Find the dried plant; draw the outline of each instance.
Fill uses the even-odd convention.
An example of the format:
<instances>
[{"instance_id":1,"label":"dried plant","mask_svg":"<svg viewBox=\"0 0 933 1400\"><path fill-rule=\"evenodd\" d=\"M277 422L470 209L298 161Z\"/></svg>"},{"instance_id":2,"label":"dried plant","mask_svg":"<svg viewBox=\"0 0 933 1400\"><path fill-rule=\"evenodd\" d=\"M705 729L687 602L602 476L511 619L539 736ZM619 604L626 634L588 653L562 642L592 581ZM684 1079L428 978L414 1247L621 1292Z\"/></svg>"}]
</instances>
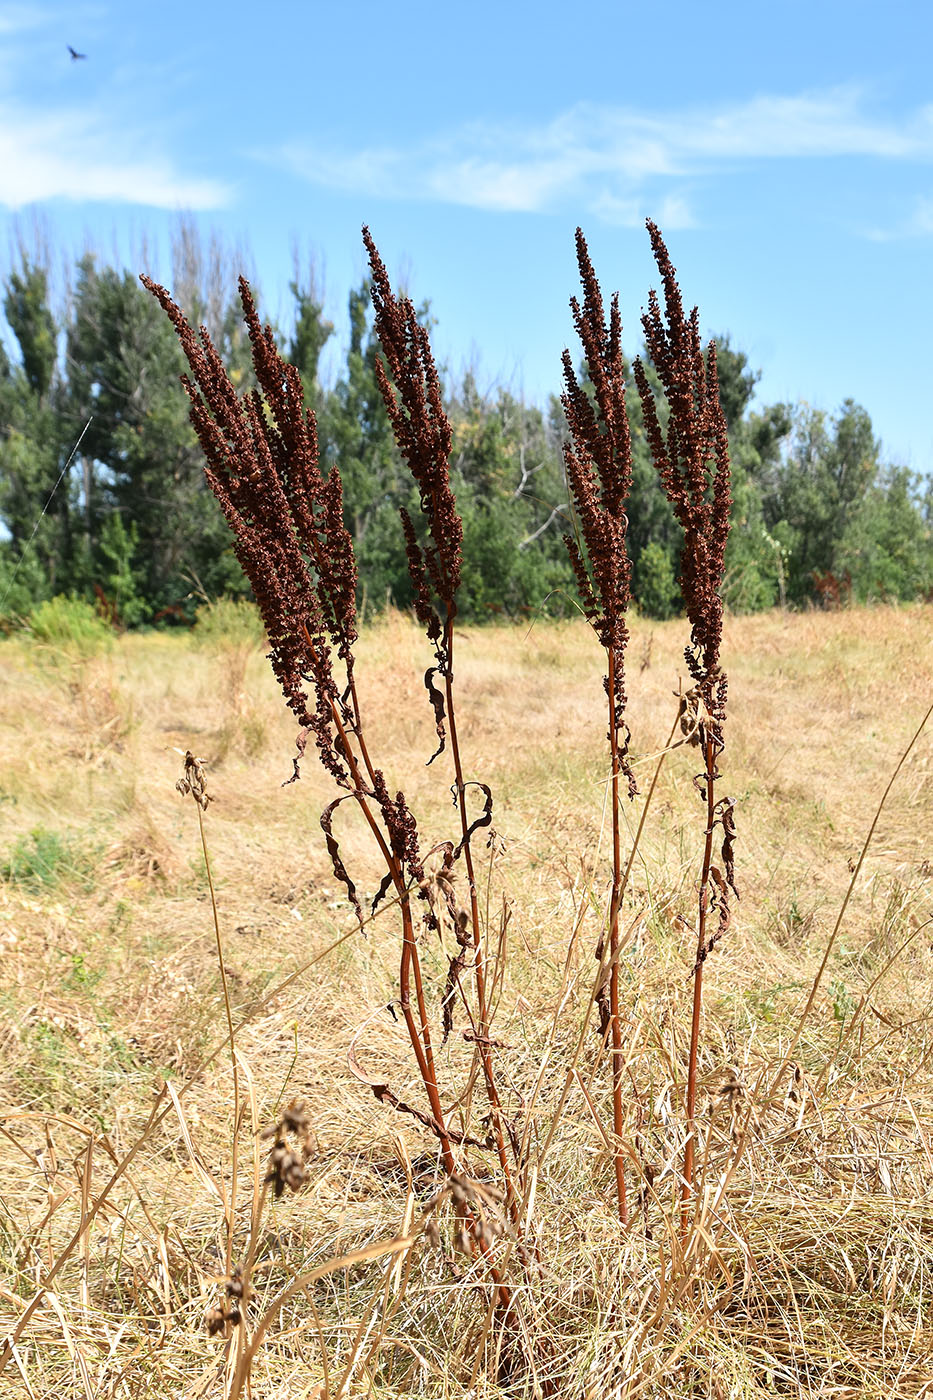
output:
<instances>
[{"instance_id":1,"label":"dried plant","mask_svg":"<svg viewBox=\"0 0 933 1400\"><path fill-rule=\"evenodd\" d=\"M700 744L705 768L694 781L706 809L705 840L699 884L693 1004L686 1099L687 1137L683 1166L683 1226L686 1231L689 1200L693 1193L696 1127L697 1065L704 962L730 925L730 893L737 895L734 876L734 799L716 797L717 762L722 752L728 681L720 662L723 616L722 585L731 506L728 432L719 397L715 342L703 354L696 306L686 318L676 276L659 229L649 220L647 225L664 290L664 314L654 290L642 319L646 347L660 381L668 413L665 427L643 363L636 359L633 370L643 408L646 434L660 481L683 531L679 582L692 634L684 656L694 686L681 699L680 725ZM721 866L713 863L714 837L719 828ZM710 930L710 913L718 915L716 929Z\"/></svg>"},{"instance_id":2,"label":"dried plant","mask_svg":"<svg viewBox=\"0 0 933 1400\"><path fill-rule=\"evenodd\" d=\"M450 482L449 462L452 434L426 328L419 323L411 299L396 297L368 229L362 231L370 259L375 327L386 363L376 360L376 374L396 441L418 487L422 515L428 538L422 545L408 511L401 511L416 614L433 646L435 659L424 678L435 716L438 748L427 762L431 763L446 749L446 722L454 771L454 793L460 816L461 839L454 849L448 845L443 869L448 881L454 862L462 856L468 883L470 944L464 910L452 910L459 951L451 960L444 999L445 1037L451 1028L453 993L459 986L467 951L471 947L477 1007L471 1028L484 1077L496 1147L507 1187L510 1213L517 1220L518 1203L505 1144L506 1131L494 1068L482 933L471 842L475 831L491 824L492 794L486 783L465 783L457 729L454 696L454 625L457 612L456 594L460 583L463 529ZM479 786L485 799L482 813L470 824L467 810L466 787ZM438 675L443 680L443 693L434 682Z\"/></svg>"},{"instance_id":3,"label":"dried plant","mask_svg":"<svg viewBox=\"0 0 933 1400\"><path fill-rule=\"evenodd\" d=\"M184 381L209 480L233 532L236 553L254 591L270 643L272 667L300 727L292 781L296 780L309 738L339 791L320 817L329 855L362 927L368 920L333 827L341 804L351 801L368 824L386 871L370 904L373 916L391 892L402 925L397 995L427 1104L408 1103L385 1082L367 1075L350 1044L349 1066L381 1102L406 1115L439 1140L447 1183L428 1210L433 1222L442 1200L454 1205L456 1247L482 1265L494 1286L491 1304L517 1337L516 1303L499 1264L514 1254L525 1268L532 1256L521 1242L530 1138L505 1118L498 1082L499 1041L494 1040L473 849L476 832L492 828L493 797L488 784L466 776L457 727L454 661L464 533L450 479L451 428L427 332L409 299L396 294L368 229L364 229L379 345L376 375L398 448L417 486L420 511L400 513L416 612L432 651L424 677L438 742L427 763L450 761L460 831L425 851L405 793L392 791L370 754L355 675L357 574L338 466L321 473L314 415L305 409L299 373L282 359L244 281L240 288L258 388L239 396L205 330L194 332L166 290L143 278L174 324L191 370ZM618 296L606 310L582 232L577 231L577 260L584 294L570 303L586 364L585 379L564 352L562 400L570 433L564 456L576 527L565 541L587 618L605 652L612 837L612 884L606 926L596 952L600 970L594 998L612 1065L612 1141L618 1218L627 1225L624 1074L620 970L622 906L650 795L626 861L623 857L621 800L637 792L630 756L625 670L631 573L627 542L632 460ZM729 893L734 891L732 802L714 797L727 687L720 665L722 569L730 506L725 425L718 402L714 351L703 360L695 315L685 323L674 276L656 228L649 226L665 286L667 324L653 295L643 324L668 407L664 424L640 362L634 368L654 460L685 537L680 579L692 632L686 656L692 682L675 721L704 752L706 767L698 782L707 805L707 840L702 872L687 1112L691 1132L684 1167L683 1220L692 1188L697 1049L703 961L729 925ZM461 1006L489 1105L485 1140L446 1121L418 935L446 932L455 941L439 1000L444 1041ZM311 1125L306 1105L295 1101L263 1136L271 1141L261 1193L279 1197L306 1181ZM232 1230L228 1232L226 1296L207 1318L210 1330L227 1335L243 1317L235 1287L249 1285L256 1241L252 1241L242 1277L232 1270ZM471 1149L497 1153L503 1188L481 1185L466 1161ZM189 755L180 789L195 797L200 815L208 800L199 763ZM715 827L722 828L722 869L711 861ZM242 1370L262 1338L259 1326L240 1357ZM483 803L471 816L467 797L475 789ZM650 1191L644 1187L639 1208L647 1212ZM710 910L718 914L717 929L708 931Z\"/></svg>"},{"instance_id":4,"label":"dried plant","mask_svg":"<svg viewBox=\"0 0 933 1400\"><path fill-rule=\"evenodd\" d=\"M585 613L606 653L608 670L604 682L609 710L610 783L613 873L608 922L608 972L597 992L601 1033L612 1041L614 1157L618 1210L622 1225L628 1221L623 1148L623 1057L619 995L619 916L624 887L619 800L620 779L625 778L629 797L637 790L628 758L629 732L624 716L626 702L624 656L629 635L625 620L630 599L631 564L626 547L628 524L626 509L632 478L631 440L625 402L625 388L618 295L613 296L607 325L601 293L581 229L576 232L577 259L584 295L582 306L576 298L571 299L572 316L583 348L592 398L575 372L569 351L563 351L564 392L562 402L571 437L564 450L566 473L580 533L564 536ZM595 954L602 965L606 949L601 939Z\"/></svg>"},{"instance_id":5,"label":"dried plant","mask_svg":"<svg viewBox=\"0 0 933 1400\"><path fill-rule=\"evenodd\" d=\"M300 727L293 781L311 734L320 760L342 792L325 809L320 820L336 877L342 882L362 927L364 916L359 894L341 854L333 823L340 804L352 799L368 824L387 868L372 903L372 914L392 889L400 912L402 928L398 999L428 1102L428 1111L409 1105L385 1085L368 1081L379 1099L412 1116L438 1138L446 1171L454 1177L461 1167L455 1149L475 1140L448 1128L441 1099L426 989L416 933L415 902L424 899L426 926L437 926L430 903L416 820L401 790L391 795L384 773L370 757L355 679L357 573L351 537L345 525L339 468L321 474L314 414L305 408L299 373L279 356L271 328L261 324L247 283L239 282L258 388L241 397L234 388L204 327L196 334L166 290L144 277L143 282L169 314L191 369L183 378L192 419L207 461L206 476L233 532L235 552L252 586L270 642L272 667ZM419 546L411 516L402 515L418 613L434 649L435 663L426 677L442 751L448 723L462 826L459 844L448 843L452 861L464 857L471 889L473 961L479 1008L472 1020L490 1104L494 1138L507 1183L513 1219L519 1210L507 1156L500 1101L495 1084L470 840L475 830L491 821L491 794L486 786L483 813L469 824L453 710L452 661L462 527L449 481L450 430L427 335L406 299L396 299L368 231L363 231L373 269L376 324L387 363L377 370L397 442L418 486L430 541ZM280 1133L273 1146L268 1177L276 1192L301 1184L302 1160ZM465 1211L463 1227L475 1233L481 1223ZM436 674L444 678L444 694L433 684ZM508 1303L508 1292L499 1286L500 1301ZM459 965L450 975L459 986Z\"/></svg>"},{"instance_id":6,"label":"dried plant","mask_svg":"<svg viewBox=\"0 0 933 1400\"><path fill-rule=\"evenodd\" d=\"M268 1158L268 1168L264 1183L271 1186L277 1200L287 1189L296 1193L306 1181L306 1168L311 1152L311 1120L309 1108L302 1100L293 1099L277 1122L264 1129L261 1136L265 1140L272 1140Z\"/></svg>"},{"instance_id":7,"label":"dried plant","mask_svg":"<svg viewBox=\"0 0 933 1400\"><path fill-rule=\"evenodd\" d=\"M333 866L362 924L363 913L356 887L344 864L332 826L337 808L349 798L356 801L385 859L387 872L373 905L393 886L401 908L403 927L400 1002L431 1109L430 1121L440 1140L448 1171L456 1168L439 1095L431 1034L413 922L412 890L424 877L416 822L401 791L391 796L383 772L374 766L367 747L354 675L357 573L351 538L344 521L341 479L336 465L325 479L320 469L315 418L304 406L300 375L279 355L270 326L262 327L247 283L240 279L240 292L259 388L239 397L204 326L198 337L166 290L144 277L143 282L162 304L175 328L192 372L182 380L189 397L191 417L207 460L206 475L234 534L234 547L256 597L271 646L270 661L289 705L301 725L294 777L309 736L313 734L321 762L344 793L329 804L320 818ZM410 1003L413 972L418 1020ZM334 667L342 672L339 686Z\"/></svg>"}]
</instances>

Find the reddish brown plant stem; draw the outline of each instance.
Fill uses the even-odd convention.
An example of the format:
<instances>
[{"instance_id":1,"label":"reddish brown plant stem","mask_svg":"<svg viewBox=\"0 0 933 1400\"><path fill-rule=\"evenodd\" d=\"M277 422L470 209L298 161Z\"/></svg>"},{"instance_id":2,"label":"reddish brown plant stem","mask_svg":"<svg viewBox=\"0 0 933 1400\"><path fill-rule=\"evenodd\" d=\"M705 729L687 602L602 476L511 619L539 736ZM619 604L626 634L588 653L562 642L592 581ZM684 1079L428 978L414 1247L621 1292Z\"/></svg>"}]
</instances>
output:
<instances>
[{"instance_id":1,"label":"reddish brown plant stem","mask_svg":"<svg viewBox=\"0 0 933 1400\"><path fill-rule=\"evenodd\" d=\"M489 1018L486 991L485 968L474 867L468 828L464 780L458 740L453 695L453 653L455 606L448 602L445 635L446 664L445 671L446 709L463 839L463 852L469 887L474 956L474 971L479 1019L476 1040L485 1080L497 1150L507 1188L507 1204L513 1223L517 1224L520 1212L518 1199L513 1182L504 1140L501 1104L495 1079L491 1048L489 1044Z\"/></svg>"},{"instance_id":2,"label":"reddish brown plant stem","mask_svg":"<svg viewBox=\"0 0 933 1400\"><path fill-rule=\"evenodd\" d=\"M621 770L616 709L616 656L614 647L608 649L609 732L611 756L611 777L613 876L609 916L610 977L609 999L612 1052L612 1084L614 1144L614 1164L619 1220L624 1227L628 1222L624 1158L621 1142L624 1125L622 1082L624 1073L619 998L619 963L618 959L619 917L622 894L622 875L619 797L619 779Z\"/></svg>"},{"instance_id":3,"label":"reddish brown plant stem","mask_svg":"<svg viewBox=\"0 0 933 1400\"><path fill-rule=\"evenodd\" d=\"M400 1004L434 1118L438 1125L445 1166L449 1174L456 1172L456 1164L446 1132L444 1117L439 1095L433 1051L411 909L410 894L405 884L397 859L390 848L366 799L358 763L337 705L331 700L331 712L355 786L353 793L377 841L399 898L403 924L403 939L400 969ZM420 1023L420 1036L411 1008L410 983L412 972L414 976L416 1001ZM318 666L316 652L307 627L301 625L313 665ZM358 741L360 728L358 712L356 718ZM367 754L366 765L371 771Z\"/></svg>"},{"instance_id":4,"label":"reddish brown plant stem","mask_svg":"<svg viewBox=\"0 0 933 1400\"><path fill-rule=\"evenodd\" d=\"M703 970L706 952L706 923L709 906L709 889L715 819L716 740L703 730L703 745L706 769L705 773L707 816L704 852L698 898L697 954L694 972L693 1001L686 1098L686 1123L688 1135L684 1151L681 1196L681 1240L686 1243L689 1226L690 1204L693 1195L696 1128L696 1086L700 1022L702 1007L702 992Z\"/></svg>"}]
</instances>

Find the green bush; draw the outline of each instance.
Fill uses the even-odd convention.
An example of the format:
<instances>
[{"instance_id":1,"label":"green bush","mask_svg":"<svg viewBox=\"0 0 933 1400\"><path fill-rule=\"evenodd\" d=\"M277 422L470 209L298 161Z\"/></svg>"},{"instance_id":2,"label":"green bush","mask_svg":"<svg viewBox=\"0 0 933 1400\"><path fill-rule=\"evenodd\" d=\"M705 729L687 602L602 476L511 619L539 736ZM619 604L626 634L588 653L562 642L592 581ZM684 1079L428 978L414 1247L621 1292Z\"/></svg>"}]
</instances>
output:
<instances>
[{"instance_id":1,"label":"green bush","mask_svg":"<svg viewBox=\"0 0 933 1400\"><path fill-rule=\"evenodd\" d=\"M40 604L30 612L27 621L28 629L35 640L48 647L83 657L97 653L112 641L113 631L91 605L78 598L59 595Z\"/></svg>"},{"instance_id":2,"label":"green bush","mask_svg":"<svg viewBox=\"0 0 933 1400\"><path fill-rule=\"evenodd\" d=\"M672 559L667 549L656 541L650 541L641 552L634 570L634 592L640 612L653 618L664 620L674 616L678 609L679 598Z\"/></svg>"}]
</instances>

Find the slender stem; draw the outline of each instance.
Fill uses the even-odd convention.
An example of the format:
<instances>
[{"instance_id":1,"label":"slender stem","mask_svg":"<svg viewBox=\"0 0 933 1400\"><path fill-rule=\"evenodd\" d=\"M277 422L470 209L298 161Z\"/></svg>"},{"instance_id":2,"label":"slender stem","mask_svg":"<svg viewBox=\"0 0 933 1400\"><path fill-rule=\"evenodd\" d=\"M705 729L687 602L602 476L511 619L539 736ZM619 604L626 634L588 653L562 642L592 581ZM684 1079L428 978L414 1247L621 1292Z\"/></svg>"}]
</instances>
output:
<instances>
[{"instance_id":1,"label":"slender stem","mask_svg":"<svg viewBox=\"0 0 933 1400\"><path fill-rule=\"evenodd\" d=\"M619 918L622 889L621 843L619 799L619 780L621 765L619 750L615 700L617 660L614 647L608 647L609 734L611 757L611 786L613 877L609 916L610 977L609 993L612 1052L614 1163L619 1219L624 1227L628 1222L624 1156L621 1143L624 1126L622 1083L624 1073L619 998Z\"/></svg>"},{"instance_id":2,"label":"slender stem","mask_svg":"<svg viewBox=\"0 0 933 1400\"><path fill-rule=\"evenodd\" d=\"M212 908L217 953L227 1022L234 1093L234 1121L232 1139L232 1171L227 1223L227 1234L225 1252L225 1267L227 1275L231 1275L237 1189L238 1163L238 1137L240 1122L240 1086L231 1006L224 959L218 912L201 805L196 800L200 836Z\"/></svg>"},{"instance_id":3,"label":"slender stem","mask_svg":"<svg viewBox=\"0 0 933 1400\"><path fill-rule=\"evenodd\" d=\"M453 692L454 607L449 602L445 636L446 661L445 670L446 709L461 823L463 851L468 880L474 957L473 961L479 1019L475 1044L479 1052L491 1113L491 1119L498 1154L506 1185L508 1208L514 1224L518 1221L519 1204L511 1174L504 1139L501 1104L496 1083L489 1039L489 1018L486 989L484 952L482 942L477 892L470 840L468 834L469 827L462 766L458 740Z\"/></svg>"},{"instance_id":4,"label":"slender stem","mask_svg":"<svg viewBox=\"0 0 933 1400\"><path fill-rule=\"evenodd\" d=\"M438 1125L445 1165L450 1174L456 1170L439 1095L432 1043L423 989L417 945L415 941L409 894L398 861L387 842L365 797L362 776L337 704L330 698L330 709L354 784L353 794L359 804L378 843L400 900L403 922L403 943L400 967L400 1000L407 1028L434 1118ZM413 970L420 1024L420 1034L411 1009L410 998L410 974ZM307 627L301 625L313 664L318 665L315 649ZM353 691L358 741L360 728L358 704ZM372 766L366 753L365 763L372 775Z\"/></svg>"},{"instance_id":5,"label":"slender stem","mask_svg":"<svg viewBox=\"0 0 933 1400\"><path fill-rule=\"evenodd\" d=\"M687 1238L690 1200L693 1196L696 1128L695 1113L699 1033L702 1004L702 982L706 945L706 923L709 906L709 884L715 817L716 744L714 738L703 731L707 814L704 854L699 888L698 905L697 953L694 974L693 1001L685 1112L688 1137L684 1152L681 1197L681 1233L684 1244Z\"/></svg>"}]
</instances>

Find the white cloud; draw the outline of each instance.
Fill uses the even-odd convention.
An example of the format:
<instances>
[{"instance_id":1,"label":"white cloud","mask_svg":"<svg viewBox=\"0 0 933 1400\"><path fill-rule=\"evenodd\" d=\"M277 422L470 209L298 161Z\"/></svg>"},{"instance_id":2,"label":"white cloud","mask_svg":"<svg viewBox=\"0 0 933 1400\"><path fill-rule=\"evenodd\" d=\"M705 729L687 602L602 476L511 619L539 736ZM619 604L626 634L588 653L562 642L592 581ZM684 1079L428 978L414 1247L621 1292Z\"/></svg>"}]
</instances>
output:
<instances>
[{"instance_id":1,"label":"white cloud","mask_svg":"<svg viewBox=\"0 0 933 1400\"><path fill-rule=\"evenodd\" d=\"M134 204L162 208L215 209L229 202L230 191L222 182L185 175L161 152L139 134L125 128L116 134L111 123L79 110L61 110L38 114L8 103L0 105L0 204L15 210L31 203L57 198Z\"/></svg>"},{"instance_id":2,"label":"white cloud","mask_svg":"<svg viewBox=\"0 0 933 1400\"><path fill-rule=\"evenodd\" d=\"M88 45L73 30L89 38L104 16L102 7L87 0L73 0L67 9L18 0L0 2L0 206L14 211L26 205L54 199L130 204L159 208L214 209L228 203L232 194L224 182L187 173L169 151L165 130L146 124L143 87L124 72L122 82L102 84L94 66L71 64L65 41L74 37L82 49ZM63 99L62 74L69 96Z\"/></svg>"},{"instance_id":3,"label":"white cloud","mask_svg":"<svg viewBox=\"0 0 933 1400\"><path fill-rule=\"evenodd\" d=\"M628 108L579 103L540 127L471 123L411 148L381 146L350 152L323 151L296 144L265 155L317 184L379 196L440 201L505 212L539 212L569 201L580 202L608 222L639 223L650 207L670 227L692 223L684 187L657 194L654 182L682 181L745 161L846 157L925 161L933 158L933 106L921 107L900 121L869 115L866 94L860 87L848 86L790 96L763 95L743 102L685 109L670 113L647 113Z\"/></svg>"},{"instance_id":4,"label":"white cloud","mask_svg":"<svg viewBox=\"0 0 933 1400\"><path fill-rule=\"evenodd\" d=\"M916 201L912 211L900 221L889 227L874 226L868 229L865 236L870 240L876 242L886 242L914 238L924 238L933 235L933 198L921 197Z\"/></svg>"}]
</instances>

